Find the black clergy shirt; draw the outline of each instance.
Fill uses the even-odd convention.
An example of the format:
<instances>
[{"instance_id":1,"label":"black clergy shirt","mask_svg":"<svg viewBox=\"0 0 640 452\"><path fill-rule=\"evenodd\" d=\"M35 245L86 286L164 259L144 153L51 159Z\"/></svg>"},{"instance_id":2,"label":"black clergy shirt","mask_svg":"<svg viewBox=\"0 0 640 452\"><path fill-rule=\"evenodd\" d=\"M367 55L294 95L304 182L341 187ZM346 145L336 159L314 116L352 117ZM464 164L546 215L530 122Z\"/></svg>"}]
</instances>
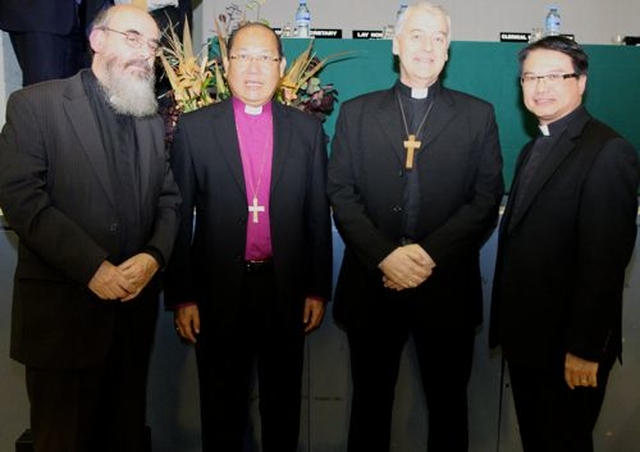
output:
<instances>
[{"instance_id":1,"label":"black clergy shirt","mask_svg":"<svg viewBox=\"0 0 640 452\"><path fill-rule=\"evenodd\" d=\"M107 169L112 185L116 211L118 217L115 222L119 240L119 248L116 255L109 256L109 260L116 265L142 250L136 248L136 244L143 243L142 238L143 231L140 225L140 185L141 178L139 152L135 131L134 117L116 113L106 99L106 93L95 76L91 71L84 71L81 78L90 101L91 107L99 127L107 164ZM151 250L150 254L162 265L162 257Z\"/></svg>"},{"instance_id":2,"label":"black clergy shirt","mask_svg":"<svg viewBox=\"0 0 640 452\"><path fill-rule=\"evenodd\" d=\"M403 176L407 178L407 182L404 188L403 197L402 237L404 242L409 243L419 240L421 236L419 229L419 220L421 205L420 183L418 167L418 158L420 153L428 152L424 144L425 133L429 126L430 107L434 102L440 86L439 82L434 83L428 90L427 98L415 99L411 97L411 88L398 81L396 85L396 95L400 96L402 108L405 114L408 131L403 131L404 141L408 138L407 134L414 134L417 140L422 142L422 146L417 150L414 156L413 169L405 169L403 159L402 168ZM421 128L420 124L427 115Z\"/></svg>"}]
</instances>

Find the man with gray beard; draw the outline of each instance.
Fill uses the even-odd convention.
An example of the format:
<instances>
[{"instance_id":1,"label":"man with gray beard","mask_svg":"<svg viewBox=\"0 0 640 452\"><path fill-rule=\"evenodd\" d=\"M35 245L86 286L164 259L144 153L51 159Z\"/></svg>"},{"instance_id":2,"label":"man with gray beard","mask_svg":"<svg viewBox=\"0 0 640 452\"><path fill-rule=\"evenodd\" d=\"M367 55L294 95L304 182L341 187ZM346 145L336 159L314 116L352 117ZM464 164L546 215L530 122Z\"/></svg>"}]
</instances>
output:
<instances>
[{"instance_id":1,"label":"man with gray beard","mask_svg":"<svg viewBox=\"0 0 640 452\"><path fill-rule=\"evenodd\" d=\"M173 179L163 141L163 122L156 112L153 65L160 34L154 20L145 12L132 6L114 6L99 15L89 37L94 56L91 69L80 72L71 78L36 84L12 94L7 104L7 121L0 135L0 205L8 222L19 236L18 263L15 273L12 318L11 357L26 366L26 383L31 409L31 424L36 452L136 452L145 450L144 439L146 378L158 306L159 287L156 274L169 258L177 229L180 196Z\"/></svg>"}]
</instances>

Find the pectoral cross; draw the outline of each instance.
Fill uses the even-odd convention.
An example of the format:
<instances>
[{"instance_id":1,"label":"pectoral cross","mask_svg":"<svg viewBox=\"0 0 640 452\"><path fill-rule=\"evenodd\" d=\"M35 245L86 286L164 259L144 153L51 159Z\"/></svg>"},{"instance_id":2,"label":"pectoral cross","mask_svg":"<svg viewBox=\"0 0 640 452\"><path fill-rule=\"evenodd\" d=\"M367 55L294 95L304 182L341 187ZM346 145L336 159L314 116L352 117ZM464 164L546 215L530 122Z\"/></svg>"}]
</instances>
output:
<instances>
[{"instance_id":1,"label":"pectoral cross","mask_svg":"<svg viewBox=\"0 0 640 452\"><path fill-rule=\"evenodd\" d=\"M253 218L252 219L253 223L259 223L259 219L258 214L261 213L265 212L265 207L258 204L257 196L254 196L253 199L252 205L248 206L248 211L252 214Z\"/></svg>"},{"instance_id":2,"label":"pectoral cross","mask_svg":"<svg viewBox=\"0 0 640 452\"><path fill-rule=\"evenodd\" d=\"M407 152L406 161L405 165L406 169L413 169L413 164L415 151L421 147L421 141L417 141L415 135L411 134L408 136L408 140L404 141L403 144Z\"/></svg>"}]
</instances>

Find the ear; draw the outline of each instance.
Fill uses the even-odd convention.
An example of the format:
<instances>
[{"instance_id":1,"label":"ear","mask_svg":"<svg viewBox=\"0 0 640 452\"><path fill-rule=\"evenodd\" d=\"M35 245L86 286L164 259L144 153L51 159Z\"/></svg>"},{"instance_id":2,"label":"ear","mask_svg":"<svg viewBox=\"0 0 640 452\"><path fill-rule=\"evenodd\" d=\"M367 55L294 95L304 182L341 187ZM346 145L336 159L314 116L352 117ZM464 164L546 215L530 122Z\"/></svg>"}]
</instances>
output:
<instances>
[{"instance_id":1,"label":"ear","mask_svg":"<svg viewBox=\"0 0 640 452\"><path fill-rule=\"evenodd\" d=\"M229 60L228 56L225 56L222 61L224 73L225 79L228 73L229 64Z\"/></svg>"},{"instance_id":2,"label":"ear","mask_svg":"<svg viewBox=\"0 0 640 452\"><path fill-rule=\"evenodd\" d=\"M287 63L286 58L283 56L280 61L279 68L280 72L280 76L281 78L284 76Z\"/></svg>"},{"instance_id":3,"label":"ear","mask_svg":"<svg viewBox=\"0 0 640 452\"><path fill-rule=\"evenodd\" d=\"M101 53L103 48L106 37L106 32L101 29L93 29L90 34L89 38L90 46L94 53Z\"/></svg>"},{"instance_id":4,"label":"ear","mask_svg":"<svg viewBox=\"0 0 640 452\"><path fill-rule=\"evenodd\" d=\"M586 89L587 81L587 76L588 75L584 74L580 76L579 75L578 81L579 87L579 91L581 96L583 95Z\"/></svg>"}]
</instances>

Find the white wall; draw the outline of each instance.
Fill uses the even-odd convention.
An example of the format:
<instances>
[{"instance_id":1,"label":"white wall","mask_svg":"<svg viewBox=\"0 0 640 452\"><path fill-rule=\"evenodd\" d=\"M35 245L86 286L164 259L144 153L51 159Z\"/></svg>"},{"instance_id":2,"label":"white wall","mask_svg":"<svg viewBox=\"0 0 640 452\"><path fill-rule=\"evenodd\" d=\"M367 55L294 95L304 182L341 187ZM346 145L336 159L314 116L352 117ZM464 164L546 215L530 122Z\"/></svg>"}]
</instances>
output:
<instances>
[{"instance_id":1,"label":"white wall","mask_svg":"<svg viewBox=\"0 0 640 452\"><path fill-rule=\"evenodd\" d=\"M549 3L557 4L560 8L563 32L573 33L579 42L587 44L609 44L614 35L640 35L640 0L609 0L608 2L593 0L432 0L447 9L452 16L453 40L498 41L499 31L516 31L529 32L534 27L541 27ZM352 29L380 29L385 24L393 22L400 0L307 0L312 13L313 27L322 28L343 28L343 37L350 37ZM4 124L5 104L9 93L20 86L20 75L7 33L0 33L0 124ZM225 11L226 6L233 3L243 6L249 0L192 0L195 6L194 29L196 43L213 34L215 17ZM275 27L279 27L287 21L292 23L298 0L265 0L260 15ZM256 19L256 14L250 11L248 16L251 21Z\"/></svg>"},{"instance_id":2,"label":"white wall","mask_svg":"<svg viewBox=\"0 0 640 452\"><path fill-rule=\"evenodd\" d=\"M613 35L640 35L640 2L636 0L611 0L607 1L581 0L431 0L447 8L452 18L453 38L457 40L486 41L498 41L499 31L516 31L529 32L534 27L541 27L549 4L558 4L562 19L562 31L574 34L581 44L609 44ZM312 14L312 27L323 28L343 28L343 37L351 37L351 29L377 29L388 23L393 23L400 0L307 0ZM297 0L266 0L262 10L262 18L267 19L273 27L280 27L284 21L293 22ZM245 4L245 0L202 0L203 31L213 30L213 20L229 3ZM251 20L255 20L255 14L251 12L248 16Z\"/></svg>"},{"instance_id":3,"label":"white wall","mask_svg":"<svg viewBox=\"0 0 640 452\"><path fill-rule=\"evenodd\" d=\"M10 41L8 34L0 31L0 127L5 123L5 108L6 100L11 92L17 89L21 86L21 72L17 63Z\"/></svg>"}]
</instances>

